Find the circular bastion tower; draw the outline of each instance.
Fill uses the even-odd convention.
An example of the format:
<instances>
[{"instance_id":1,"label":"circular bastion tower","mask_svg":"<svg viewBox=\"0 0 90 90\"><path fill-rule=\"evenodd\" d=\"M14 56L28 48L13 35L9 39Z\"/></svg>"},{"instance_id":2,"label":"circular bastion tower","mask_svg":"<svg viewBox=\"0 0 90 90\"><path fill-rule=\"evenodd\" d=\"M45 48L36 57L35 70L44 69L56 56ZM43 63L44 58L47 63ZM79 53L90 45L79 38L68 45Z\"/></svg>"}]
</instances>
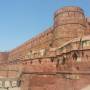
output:
<instances>
[{"instance_id":1,"label":"circular bastion tower","mask_svg":"<svg viewBox=\"0 0 90 90\"><path fill-rule=\"evenodd\" d=\"M66 42L73 39L78 37L82 37L84 34L86 27L86 20L84 15L84 11L79 7L72 6L68 7L69 6L62 8L61 9L56 11L54 18L54 30L53 35L54 33L54 39L53 46L55 47L58 46L56 47L60 46Z\"/></svg>"}]
</instances>

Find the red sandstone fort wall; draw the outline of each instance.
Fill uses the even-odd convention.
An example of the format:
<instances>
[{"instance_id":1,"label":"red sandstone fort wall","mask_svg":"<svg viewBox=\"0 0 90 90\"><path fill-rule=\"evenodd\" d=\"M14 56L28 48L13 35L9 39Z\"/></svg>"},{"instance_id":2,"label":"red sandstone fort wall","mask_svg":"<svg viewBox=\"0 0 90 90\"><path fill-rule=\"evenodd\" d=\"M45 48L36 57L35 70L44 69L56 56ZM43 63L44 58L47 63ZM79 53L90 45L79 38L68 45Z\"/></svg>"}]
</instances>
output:
<instances>
[{"instance_id":1,"label":"red sandstone fort wall","mask_svg":"<svg viewBox=\"0 0 90 90\"><path fill-rule=\"evenodd\" d=\"M6 52L0 52L0 62L6 62L8 59L8 54L10 53Z\"/></svg>"},{"instance_id":2,"label":"red sandstone fort wall","mask_svg":"<svg viewBox=\"0 0 90 90\"><path fill-rule=\"evenodd\" d=\"M42 33L34 38L33 38L25 43L19 47L11 51L9 55L9 60L13 60L26 58L25 57L25 55L29 52L34 50L38 50L46 48L49 48L52 43L52 39L53 35L52 32L53 28L49 28L48 30Z\"/></svg>"},{"instance_id":3,"label":"red sandstone fort wall","mask_svg":"<svg viewBox=\"0 0 90 90\"><path fill-rule=\"evenodd\" d=\"M50 71L51 73L56 72L63 71L67 70L76 72L83 71L87 72L90 68L90 51L88 50L90 47L90 38L87 38L85 43L84 41L84 45L83 49L87 49L87 50L82 52L82 48L79 47L80 42L80 38L78 39L79 44L78 45L76 41L75 43L71 45L71 43L65 46L65 48L58 48L60 54L61 52L62 56L56 55L58 56L53 60L52 59L54 58L45 58L45 57L41 59L39 58L35 58L32 60L30 59L26 61L25 59L25 55L29 52L30 52L42 49L50 49L51 47L55 48L62 46L60 45L67 43L65 42L73 39L79 37L83 37L85 35L89 35L90 31L89 19L86 20L83 10L78 7L65 7L55 13L54 21L54 25L46 31L42 33L34 38L26 42L20 46L15 49L14 48L11 52L10 50L8 61L9 60L14 62L10 62L9 65L5 64L1 67L0 68L1 69L8 69L19 70L15 72L11 71L8 71L8 77L15 77L17 76L16 72L21 71L25 73L37 72L41 72L49 74L47 75L41 75L37 73L33 74L35 75L29 74L23 74L21 78L22 82L21 84L22 90L61 90L84 90L81 88L87 88L90 83L90 77L87 73L87 75L76 75L77 77L73 79L73 74L70 75L69 78L67 74L59 74L49 75ZM0 60L3 61L7 60L8 54L4 53L0 53ZM7 76L7 72L0 71L0 75L5 77ZM73 58L74 53L75 55L75 51L74 50L79 51L78 57L77 58L75 57ZM65 63L61 61L62 59L62 57L66 57L65 58ZM66 52L69 52L71 53L64 54L62 54ZM21 60L25 60L21 62L18 61ZM50 54L48 50L49 55L50 57L51 52ZM70 51L72 48L72 51L70 52ZM53 57L55 54L54 52ZM78 50L81 49L81 51ZM15 59L15 63L14 61ZM58 61L59 59L60 61Z\"/></svg>"},{"instance_id":4,"label":"red sandstone fort wall","mask_svg":"<svg viewBox=\"0 0 90 90\"><path fill-rule=\"evenodd\" d=\"M20 46L16 48L11 51L10 50L9 56L9 60L24 59L26 54L29 52L33 51L34 50L47 49L51 47L58 47L65 43L66 42L75 38L79 37L83 37L85 35L89 35L90 33L90 21L88 17L86 20L84 13L84 12L81 8L77 7L65 7L61 9L56 11L54 18L54 25L50 28L46 30L46 31L42 33L37 36L26 42ZM2 58L2 60L7 58L7 55L3 53L3 56L1 53L1 55L0 58L1 56L0 61Z\"/></svg>"},{"instance_id":5,"label":"red sandstone fort wall","mask_svg":"<svg viewBox=\"0 0 90 90\"><path fill-rule=\"evenodd\" d=\"M86 18L87 24L86 22L87 29L85 31L85 35L90 35L90 18Z\"/></svg>"},{"instance_id":6,"label":"red sandstone fort wall","mask_svg":"<svg viewBox=\"0 0 90 90\"><path fill-rule=\"evenodd\" d=\"M88 25L85 17L84 12L81 8L77 7L65 7L61 9L56 12L54 18L54 26L53 24L52 28L50 28L44 32L34 38L33 38L25 43L19 47L18 47L10 52L9 56L9 60L14 60L18 58L19 59L23 59L25 57L26 53L31 51L36 50L43 49L43 48L47 49L51 47L58 47L68 41L78 37L82 37L84 34L89 33L89 31L87 27L89 27L89 25Z\"/></svg>"},{"instance_id":7,"label":"red sandstone fort wall","mask_svg":"<svg viewBox=\"0 0 90 90\"><path fill-rule=\"evenodd\" d=\"M84 13L82 9L78 7L65 7L59 10L55 13L54 22L54 28L55 32L54 30L55 39L55 43L54 41L55 45L53 45L57 47L63 44L68 41L78 37L82 37L84 34L85 29L86 31L86 24L85 26L86 21Z\"/></svg>"}]
</instances>

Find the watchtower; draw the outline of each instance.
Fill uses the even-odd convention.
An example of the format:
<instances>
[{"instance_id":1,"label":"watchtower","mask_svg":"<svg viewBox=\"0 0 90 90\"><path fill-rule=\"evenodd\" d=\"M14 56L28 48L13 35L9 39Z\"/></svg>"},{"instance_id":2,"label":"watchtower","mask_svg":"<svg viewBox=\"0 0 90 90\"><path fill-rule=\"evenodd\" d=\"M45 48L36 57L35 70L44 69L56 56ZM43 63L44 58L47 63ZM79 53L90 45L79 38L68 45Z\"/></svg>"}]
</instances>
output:
<instances>
[{"instance_id":1,"label":"watchtower","mask_svg":"<svg viewBox=\"0 0 90 90\"><path fill-rule=\"evenodd\" d=\"M86 20L84 15L84 11L79 7L72 6L68 7L69 6L62 8L56 11L54 18L54 41L53 46L59 46L70 40L74 39L72 38L82 37L84 34L84 32L86 28Z\"/></svg>"}]
</instances>

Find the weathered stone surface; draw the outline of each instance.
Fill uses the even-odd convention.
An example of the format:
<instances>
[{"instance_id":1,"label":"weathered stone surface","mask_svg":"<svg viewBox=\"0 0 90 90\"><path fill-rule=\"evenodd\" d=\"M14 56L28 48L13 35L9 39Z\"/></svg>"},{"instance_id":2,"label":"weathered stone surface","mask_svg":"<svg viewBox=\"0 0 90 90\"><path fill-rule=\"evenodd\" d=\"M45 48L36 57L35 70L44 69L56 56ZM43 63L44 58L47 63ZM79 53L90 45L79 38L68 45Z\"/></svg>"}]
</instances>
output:
<instances>
[{"instance_id":1,"label":"weathered stone surface","mask_svg":"<svg viewBox=\"0 0 90 90\"><path fill-rule=\"evenodd\" d=\"M65 7L61 9L56 11L54 18L54 23L52 27L48 29L44 32L35 37L9 52L0 52L0 77L14 77L20 80L21 80L20 86L20 90L89 90L90 88L90 41L90 22L89 18L86 18L82 9L78 7ZM15 88L11 89L9 90L15 90L13 89Z\"/></svg>"}]
</instances>

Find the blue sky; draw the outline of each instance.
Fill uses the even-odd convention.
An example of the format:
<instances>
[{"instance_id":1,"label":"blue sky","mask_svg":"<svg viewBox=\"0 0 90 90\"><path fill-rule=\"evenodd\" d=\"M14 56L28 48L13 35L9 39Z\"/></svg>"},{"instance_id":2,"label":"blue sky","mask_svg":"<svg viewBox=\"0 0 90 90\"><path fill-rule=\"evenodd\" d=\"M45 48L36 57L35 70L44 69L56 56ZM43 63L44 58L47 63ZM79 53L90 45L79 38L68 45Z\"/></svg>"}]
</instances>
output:
<instances>
[{"instance_id":1,"label":"blue sky","mask_svg":"<svg viewBox=\"0 0 90 90\"><path fill-rule=\"evenodd\" d=\"M83 8L85 12L86 16L90 16L90 0L0 0L0 51L7 51L12 49L23 43L32 37L48 28L49 27L53 24L53 15L56 10L62 7L67 6L79 6Z\"/></svg>"}]
</instances>

